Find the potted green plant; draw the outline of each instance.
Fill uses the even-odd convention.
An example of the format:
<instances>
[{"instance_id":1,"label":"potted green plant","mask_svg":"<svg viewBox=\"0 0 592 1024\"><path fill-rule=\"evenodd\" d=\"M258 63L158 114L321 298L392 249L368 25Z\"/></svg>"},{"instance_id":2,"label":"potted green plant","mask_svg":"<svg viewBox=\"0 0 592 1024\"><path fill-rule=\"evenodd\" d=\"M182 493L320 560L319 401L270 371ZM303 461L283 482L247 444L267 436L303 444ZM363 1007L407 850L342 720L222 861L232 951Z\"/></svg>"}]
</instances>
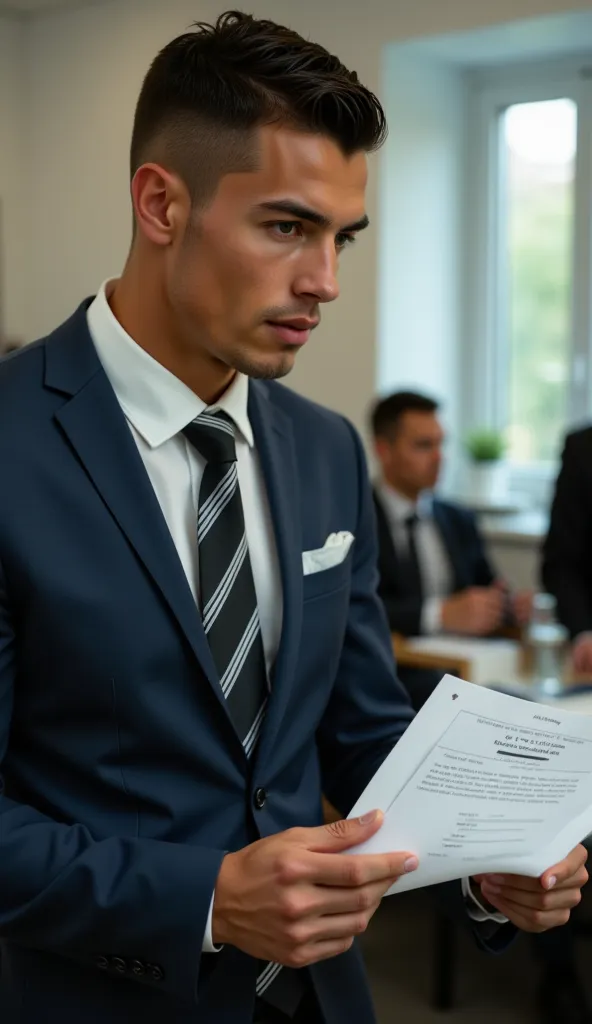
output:
<instances>
[{"instance_id":1,"label":"potted green plant","mask_svg":"<svg viewBox=\"0 0 592 1024\"><path fill-rule=\"evenodd\" d=\"M503 501L506 496L507 484L506 468L503 458L506 447L504 435L498 430L487 428L478 428L468 434L465 445L470 462L469 473L469 494L473 500L486 504L495 504Z\"/></svg>"}]
</instances>

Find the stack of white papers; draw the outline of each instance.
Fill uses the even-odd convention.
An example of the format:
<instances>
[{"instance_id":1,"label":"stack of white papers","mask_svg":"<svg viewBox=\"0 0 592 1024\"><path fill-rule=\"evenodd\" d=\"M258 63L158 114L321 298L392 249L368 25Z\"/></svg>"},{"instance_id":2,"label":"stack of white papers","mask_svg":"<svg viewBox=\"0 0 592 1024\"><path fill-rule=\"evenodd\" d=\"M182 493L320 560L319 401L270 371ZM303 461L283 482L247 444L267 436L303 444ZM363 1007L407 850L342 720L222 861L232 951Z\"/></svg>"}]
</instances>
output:
<instances>
[{"instance_id":1,"label":"stack of white papers","mask_svg":"<svg viewBox=\"0 0 592 1024\"><path fill-rule=\"evenodd\" d=\"M350 853L405 851L418 855L419 869L398 879L390 894L480 873L514 873L536 877L565 857L574 846L592 832L592 717L512 697L446 675L389 755L352 810L351 817L379 807L386 816L379 833Z\"/></svg>"}]
</instances>

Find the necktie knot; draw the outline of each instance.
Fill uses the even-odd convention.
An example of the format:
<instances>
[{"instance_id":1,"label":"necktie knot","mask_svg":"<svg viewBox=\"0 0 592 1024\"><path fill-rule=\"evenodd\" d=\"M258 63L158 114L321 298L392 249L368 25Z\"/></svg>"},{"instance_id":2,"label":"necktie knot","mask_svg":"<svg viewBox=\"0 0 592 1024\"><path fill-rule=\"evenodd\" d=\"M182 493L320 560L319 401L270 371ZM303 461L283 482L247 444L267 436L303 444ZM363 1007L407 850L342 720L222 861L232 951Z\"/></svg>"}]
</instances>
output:
<instances>
[{"instance_id":1,"label":"necktie knot","mask_svg":"<svg viewBox=\"0 0 592 1024\"><path fill-rule=\"evenodd\" d=\"M205 411L183 429L183 433L190 442L208 463L230 463L236 461L236 450L234 428L231 419L223 412L212 413Z\"/></svg>"},{"instance_id":2,"label":"necktie knot","mask_svg":"<svg viewBox=\"0 0 592 1024\"><path fill-rule=\"evenodd\" d=\"M407 516L404 521L408 533L413 534L417 525L419 521L419 518L416 512L414 511Z\"/></svg>"}]
</instances>

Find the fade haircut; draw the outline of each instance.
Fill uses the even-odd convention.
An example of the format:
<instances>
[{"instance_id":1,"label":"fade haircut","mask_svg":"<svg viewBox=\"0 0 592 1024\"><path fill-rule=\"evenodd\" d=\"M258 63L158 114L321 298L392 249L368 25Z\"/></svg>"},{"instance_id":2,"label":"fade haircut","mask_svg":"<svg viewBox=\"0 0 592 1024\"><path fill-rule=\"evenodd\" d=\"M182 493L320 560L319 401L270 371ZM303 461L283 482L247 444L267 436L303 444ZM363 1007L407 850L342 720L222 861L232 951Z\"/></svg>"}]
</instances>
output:
<instances>
[{"instance_id":1,"label":"fade haircut","mask_svg":"<svg viewBox=\"0 0 592 1024\"><path fill-rule=\"evenodd\" d=\"M372 432L375 439L380 438L391 440L395 437L401 418L407 412L435 413L439 408L439 403L430 397L412 391L401 391L379 400L373 407L370 418Z\"/></svg>"},{"instance_id":2,"label":"fade haircut","mask_svg":"<svg viewBox=\"0 0 592 1024\"><path fill-rule=\"evenodd\" d=\"M307 41L296 32L268 20L261 20L234 10L220 15L215 24L196 22L190 31L174 39L156 56L144 80L136 108L131 145L131 177L146 162L158 163L180 176L188 189L193 206L205 206L215 193L221 178L227 173L257 170L255 135L258 127L280 121L296 129L330 137L347 157L358 151L370 152L380 147L387 134L385 114L376 96L360 83L357 76L319 44Z\"/></svg>"}]
</instances>

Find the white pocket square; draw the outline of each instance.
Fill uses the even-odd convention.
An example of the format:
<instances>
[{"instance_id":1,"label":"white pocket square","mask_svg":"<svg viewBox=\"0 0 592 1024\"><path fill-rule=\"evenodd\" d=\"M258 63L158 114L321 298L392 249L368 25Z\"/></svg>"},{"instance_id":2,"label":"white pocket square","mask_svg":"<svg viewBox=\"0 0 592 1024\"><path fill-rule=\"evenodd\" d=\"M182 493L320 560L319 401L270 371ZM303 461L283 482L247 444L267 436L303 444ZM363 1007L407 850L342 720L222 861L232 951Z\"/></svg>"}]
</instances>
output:
<instances>
[{"instance_id":1,"label":"white pocket square","mask_svg":"<svg viewBox=\"0 0 592 1024\"><path fill-rule=\"evenodd\" d=\"M322 548L304 552L302 556L303 562L303 575L308 575L329 569L344 561L354 540L354 535L348 531L342 531L338 533L330 534Z\"/></svg>"}]
</instances>

